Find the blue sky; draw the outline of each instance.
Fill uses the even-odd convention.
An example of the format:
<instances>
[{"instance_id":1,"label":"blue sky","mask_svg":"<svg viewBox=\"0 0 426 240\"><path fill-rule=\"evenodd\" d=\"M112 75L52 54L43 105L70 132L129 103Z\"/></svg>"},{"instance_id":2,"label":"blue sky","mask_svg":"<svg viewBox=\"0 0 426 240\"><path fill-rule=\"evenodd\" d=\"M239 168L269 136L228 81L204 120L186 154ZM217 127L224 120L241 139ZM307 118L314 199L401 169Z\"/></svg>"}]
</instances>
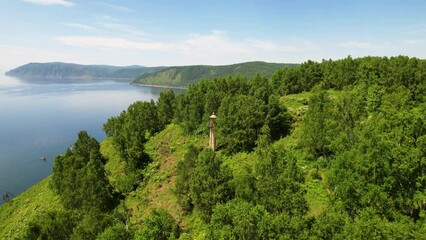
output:
<instances>
[{"instance_id":1,"label":"blue sky","mask_svg":"<svg viewBox=\"0 0 426 240\"><path fill-rule=\"evenodd\" d=\"M57 61L87 64L136 65L152 66L167 65L209 64L216 65L258 60L273 62L286 62L297 63L309 60L338 59L350 55L354 57L372 55L383 56L406 55L413 57L426 58L426 1L420 0L274 0L175 0L124 0L120 1L92 0L2 0L0 11L0 70L6 70L30 62L46 62Z\"/></svg>"}]
</instances>

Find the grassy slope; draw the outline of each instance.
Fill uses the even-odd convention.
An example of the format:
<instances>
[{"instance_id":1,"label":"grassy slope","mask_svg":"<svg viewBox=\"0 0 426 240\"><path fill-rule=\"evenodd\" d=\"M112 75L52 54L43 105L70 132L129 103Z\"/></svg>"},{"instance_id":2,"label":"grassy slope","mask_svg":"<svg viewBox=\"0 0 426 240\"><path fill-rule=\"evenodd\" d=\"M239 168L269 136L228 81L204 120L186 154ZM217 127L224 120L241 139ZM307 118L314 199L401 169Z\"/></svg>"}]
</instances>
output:
<instances>
[{"instance_id":1,"label":"grassy slope","mask_svg":"<svg viewBox=\"0 0 426 240\"><path fill-rule=\"evenodd\" d=\"M306 191L306 199L309 205L309 209L308 216L317 216L326 209L329 203L329 194L326 185L326 174L325 169L321 169L317 166L313 166L311 161L299 161L298 163L305 173L305 182L303 185ZM308 109L308 101L313 94L310 92L303 92L305 93L286 95L281 97L280 101L289 111L295 118L294 128L291 134L285 138L275 143L280 145L287 149L291 148L294 153L304 154L297 149L297 143L302 133L303 117ZM331 100L335 100L347 93L344 91L326 90ZM299 156L298 159L308 159L310 156Z\"/></svg>"},{"instance_id":2,"label":"grassy slope","mask_svg":"<svg viewBox=\"0 0 426 240\"><path fill-rule=\"evenodd\" d=\"M190 144L197 146L208 146L208 141L207 137L202 139L192 136L187 136L178 125L171 124L164 130L150 139L146 145L146 151L153 160L144 171L145 181L141 184L137 190L129 194L125 201L127 206L132 212L131 222L139 226L143 221L144 217L150 213L153 208L164 208L184 227L188 225L187 221L183 215L181 209L177 204L177 200L173 193L176 176L176 168L178 163L182 158ZM113 185L118 179L124 175L123 163L120 159L119 155L112 144L111 139L106 139L101 145L101 153L109 159L106 165L106 170Z\"/></svg>"},{"instance_id":3,"label":"grassy slope","mask_svg":"<svg viewBox=\"0 0 426 240\"><path fill-rule=\"evenodd\" d=\"M211 79L233 75L239 75L248 77L252 77L258 74L265 76L271 76L278 68L295 66L295 64L284 64L260 62L247 62L238 64L219 66L214 66L198 65L192 66L170 67L154 73L148 74L143 74L133 82L138 84L159 85L164 85L178 87L186 87L202 79Z\"/></svg>"},{"instance_id":4,"label":"grassy slope","mask_svg":"<svg viewBox=\"0 0 426 240\"><path fill-rule=\"evenodd\" d=\"M20 237L26 231L27 225L31 220L39 214L48 211L56 209L63 209L59 199L51 190L49 187L50 176L35 185L26 191L0 207L0 239L14 239Z\"/></svg>"},{"instance_id":5,"label":"grassy slope","mask_svg":"<svg viewBox=\"0 0 426 240\"><path fill-rule=\"evenodd\" d=\"M176 169L178 162L182 159L190 144L197 146L208 146L207 138L202 139L184 134L180 127L172 124L168 126L165 130L152 138L146 145L146 150L153 160L145 172L147 179L146 184L139 187L134 194L126 199L126 204L133 214L131 221L137 225L139 225L143 222L143 218L154 208L163 208L167 210L180 225L184 228L189 224L183 215L181 209L177 203L177 199L173 193L176 176ZM140 204L144 202L144 207Z\"/></svg>"}]
</instances>

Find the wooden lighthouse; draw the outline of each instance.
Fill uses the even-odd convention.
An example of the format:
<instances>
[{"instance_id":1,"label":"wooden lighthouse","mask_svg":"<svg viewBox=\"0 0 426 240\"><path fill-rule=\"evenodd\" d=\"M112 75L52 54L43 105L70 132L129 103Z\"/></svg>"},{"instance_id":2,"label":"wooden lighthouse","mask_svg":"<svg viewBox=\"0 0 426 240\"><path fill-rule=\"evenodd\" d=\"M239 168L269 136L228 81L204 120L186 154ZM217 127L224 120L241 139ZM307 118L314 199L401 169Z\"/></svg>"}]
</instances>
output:
<instances>
[{"instance_id":1,"label":"wooden lighthouse","mask_svg":"<svg viewBox=\"0 0 426 240\"><path fill-rule=\"evenodd\" d=\"M216 120L217 116L213 113L210 117L210 121L208 125L210 129L209 140L209 148L211 148L215 152L216 142L214 134L214 128L216 125Z\"/></svg>"}]
</instances>

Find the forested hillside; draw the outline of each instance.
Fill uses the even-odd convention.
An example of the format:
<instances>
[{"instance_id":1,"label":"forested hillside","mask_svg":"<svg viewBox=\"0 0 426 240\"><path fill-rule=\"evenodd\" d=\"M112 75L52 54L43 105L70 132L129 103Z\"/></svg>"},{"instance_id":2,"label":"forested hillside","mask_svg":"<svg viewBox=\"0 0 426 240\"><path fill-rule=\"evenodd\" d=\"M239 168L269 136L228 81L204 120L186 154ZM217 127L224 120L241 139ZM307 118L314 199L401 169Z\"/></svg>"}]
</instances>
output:
<instances>
[{"instance_id":1,"label":"forested hillside","mask_svg":"<svg viewBox=\"0 0 426 240\"><path fill-rule=\"evenodd\" d=\"M426 239L426 60L400 56L388 58L384 57L347 58L335 61L327 60L320 63L309 61L296 67L278 69L271 78L258 76L251 78L236 76L204 80L190 86L185 94L175 96L172 91L163 92L157 102L136 102L118 116L112 117L103 125L108 139L100 144L85 132L80 132L74 146L56 158L50 187L60 200L62 207L39 212L22 231L8 236L20 236L24 239ZM214 112L218 116L216 130L218 146L215 152L207 148L209 115ZM0 207L0 217L15 204L13 200ZM8 219L2 218L1 226L6 226Z\"/></svg>"},{"instance_id":2,"label":"forested hillside","mask_svg":"<svg viewBox=\"0 0 426 240\"><path fill-rule=\"evenodd\" d=\"M134 84L141 84L158 85L180 87L186 87L202 79L211 79L224 77L234 75L238 75L251 78L257 74L270 77L277 69L284 67L293 67L298 64L284 64L260 62L246 62L246 63L218 66L196 65L191 66L169 67L157 72L144 74L135 79Z\"/></svg>"},{"instance_id":3,"label":"forested hillside","mask_svg":"<svg viewBox=\"0 0 426 240\"><path fill-rule=\"evenodd\" d=\"M6 72L6 75L22 78L60 79L75 78L91 79L98 78L106 78L125 79L132 80L142 74L147 73L151 73L163 69L163 67L154 67L132 66L123 67L103 65L86 65L66 63L56 62L51 63L29 63Z\"/></svg>"}]
</instances>

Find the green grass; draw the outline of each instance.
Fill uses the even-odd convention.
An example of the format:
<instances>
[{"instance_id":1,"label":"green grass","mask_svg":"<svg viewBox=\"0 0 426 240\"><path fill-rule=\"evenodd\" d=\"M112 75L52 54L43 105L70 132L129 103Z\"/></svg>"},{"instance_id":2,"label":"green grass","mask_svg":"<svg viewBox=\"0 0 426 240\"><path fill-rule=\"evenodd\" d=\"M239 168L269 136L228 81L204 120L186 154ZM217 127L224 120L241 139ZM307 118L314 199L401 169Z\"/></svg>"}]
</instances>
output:
<instances>
[{"instance_id":1,"label":"green grass","mask_svg":"<svg viewBox=\"0 0 426 240\"><path fill-rule=\"evenodd\" d=\"M179 224L182 228L186 229L189 224L187 217L183 213L181 207L177 204L177 200L174 194L174 186L176 178L176 170L178 162L182 159L187 150L188 146L192 144L196 146L207 146L207 137L202 139L194 136L187 136L178 125L171 124L164 130L150 139L145 145L147 154L148 153L153 161L144 171L145 181L134 193L129 195L126 199L126 206L131 210L132 214L131 222L138 226L142 223L144 218L150 213L153 208L161 208L166 209Z\"/></svg>"},{"instance_id":2,"label":"green grass","mask_svg":"<svg viewBox=\"0 0 426 240\"><path fill-rule=\"evenodd\" d=\"M232 171L233 175L235 176L239 176L245 174L246 174L246 168L251 169L253 169L255 164L256 156L254 153L245 153L241 152L243 153L238 153L234 155L231 157L224 157L224 164L228 165Z\"/></svg>"},{"instance_id":3,"label":"green grass","mask_svg":"<svg viewBox=\"0 0 426 240\"><path fill-rule=\"evenodd\" d=\"M27 224L39 214L52 210L57 210L63 208L58 197L54 193L49 186L50 176L30 188L26 191L0 207L0 239L16 239L21 237L26 232Z\"/></svg>"},{"instance_id":4,"label":"green grass","mask_svg":"<svg viewBox=\"0 0 426 240\"><path fill-rule=\"evenodd\" d=\"M305 92L304 93L287 95L281 97L280 101L292 114L295 120L291 134L273 143L275 148L281 148L292 152L298 160L297 165L305 172L305 182L302 187L306 190L305 198L308 204L309 208L308 216L317 216L323 212L327 207L329 203L329 196L326 185L325 173L321 170L312 165L312 156L299 145L299 140L302 136L303 132L303 116L306 112L308 108L307 104L313 93ZM328 90L328 93L333 100L340 96L340 95L344 93Z\"/></svg>"},{"instance_id":5,"label":"green grass","mask_svg":"<svg viewBox=\"0 0 426 240\"><path fill-rule=\"evenodd\" d=\"M323 172L314 168L312 168L305 171L307 172L306 177L306 181L303 186L307 192L306 193L305 198L308 202L309 208L308 216L317 216L323 212L327 207L329 203L329 196L325 182L325 176Z\"/></svg>"},{"instance_id":6,"label":"green grass","mask_svg":"<svg viewBox=\"0 0 426 240\"><path fill-rule=\"evenodd\" d=\"M295 120L295 126L299 126L301 125L303 121L303 117L307 111L308 109L308 104L312 94L311 92L304 92L302 93L296 94L292 94L281 96L280 100L280 104L281 104L287 108L290 113L291 113ZM327 92L330 97L333 101L347 93L346 91L327 90Z\"/></svg>"},{"instance_id":7,"label":"green grass","mask_svg":"<svg viewBox=\"0 0 426 240\"><path fill-rule=\"evenodd\" d=\"M280 100L281 102L288 110L293 111L303 107L307 107L308 102L312 94L309 92L302 92L304 93L296 94L291 94L283 96L282 96Z\"/></svg>"},{"instance_id":8,"label":"green grass","mask_svg":"<svg viewBox=\"0 0 426 240\"><path fill-rule=\"evenodd\" d=\"M108 138L101 142L101 144L100 151L103 156L108 159L108 161L105 165L105 169L108 179L113 187L118 190L118 184L119 179L125 176L125 164L123 160L121 158L119 152L114 148L112 138Z\"/></svg>"}]
</instances>

